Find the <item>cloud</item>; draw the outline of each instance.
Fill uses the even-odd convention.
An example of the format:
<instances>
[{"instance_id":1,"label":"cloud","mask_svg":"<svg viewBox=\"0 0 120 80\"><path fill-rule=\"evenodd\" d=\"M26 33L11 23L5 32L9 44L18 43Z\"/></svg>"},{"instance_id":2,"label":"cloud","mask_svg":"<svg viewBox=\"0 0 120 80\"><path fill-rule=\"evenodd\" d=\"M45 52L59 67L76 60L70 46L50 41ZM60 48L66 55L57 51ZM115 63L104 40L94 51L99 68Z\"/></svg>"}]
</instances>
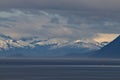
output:
<instances>
[{"instance_id":1,"label":"cloud","mask_svg":"<svg viewBox=\"0 0 120 80\"><path fill-rule=\"evenodd\" d=\"M0 8L22 8L37 9L53 9L68 10L100 10L115 11L119 11L120 6L119 3L120 5L120 0L0 0Z\"/></svg>"},{"instance_id":2,"label":"cloud","mask_svg":"<svg viewBox=\"0 0 120 80\"><path fill-rule=\"evenodd\" d=\"M95 41L100 42L108 42L106 41L110 42L114 40L119 34L105 34L101 33L103 34L97 34L99 35L95 38L94 39Z\"/></svg>"},{"instance_id":3,"label":"cloud","mask_svg":"<svg viewBox=\"0 0 120 80\"><path fill-rule=\"evenodd\" d=\"M79 13L74 12L70 14L67 14L70 12L66 12L62 11L61 12L53 11L35 10L37 11L31 10L27 10L11 9L13 10L5 11L0 11L0 15L1 14L4 16L0 16L0 33L5 35L10 36L15 39L17 39L29 37L38 37L42 39L55 38L66 38L70 40L87 39L95 39L93 38L99 35L97 34L119 34L120 32L120 20L118 19L118 15L113 14L108 16L96 14L93 13L95 12L77 12Z\"/></svg>"}]
</instances>

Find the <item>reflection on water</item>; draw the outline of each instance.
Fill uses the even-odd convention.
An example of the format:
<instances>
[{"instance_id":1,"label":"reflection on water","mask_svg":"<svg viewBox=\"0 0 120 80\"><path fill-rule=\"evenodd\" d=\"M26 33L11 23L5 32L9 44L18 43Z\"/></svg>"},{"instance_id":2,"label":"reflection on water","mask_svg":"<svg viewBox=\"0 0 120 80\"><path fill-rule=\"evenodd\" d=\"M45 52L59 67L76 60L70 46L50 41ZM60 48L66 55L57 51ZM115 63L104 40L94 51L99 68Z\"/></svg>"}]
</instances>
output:
<instances>
[{"instance_id":1,"label":"reflection on water","mask_svg":"<svg viewBox=\"0 0 120 80\"><path fill-rule=\"evenodd\" d=\"M50 65L45 64L47 65L24 65L26 64L19 65L11 64L13 65L8 64L10 65L0 65L0 80L120 80L120 66L118 65L81 65L83 64L79 65L52 65L48 64Z\"/></svg>"}]
</instances>

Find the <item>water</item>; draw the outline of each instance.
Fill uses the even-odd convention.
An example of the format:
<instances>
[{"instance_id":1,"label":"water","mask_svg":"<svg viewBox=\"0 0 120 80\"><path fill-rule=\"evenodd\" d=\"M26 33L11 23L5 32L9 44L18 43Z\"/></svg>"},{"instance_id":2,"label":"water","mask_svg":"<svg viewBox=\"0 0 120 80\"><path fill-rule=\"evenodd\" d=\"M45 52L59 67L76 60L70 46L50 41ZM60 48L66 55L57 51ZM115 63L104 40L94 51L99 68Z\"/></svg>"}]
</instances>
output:
<instances>
[{"instance_id":1,"label":"water","mask_svg":"<svg viewBox=\"0 0 120 80\"><path fill-rule=\"evenodd\" d=\"M92 60L59 60L47 59L41 60L17 60L14 59L10 60L0 60L0 80L120 80L120 66L118 65L119 61L120 60L114 61L115 60L110 61L104 60L103 61L99 60L96 61ZM106 63L108 62L110 64L102 65L102 63ZM91 63L92 65L86 63L87 62ZM92 64L93 62L95 64ZM86 64L84 64L85 62ZM114 65L111 65L112 64Z\"/></svg>"}]
</instances>

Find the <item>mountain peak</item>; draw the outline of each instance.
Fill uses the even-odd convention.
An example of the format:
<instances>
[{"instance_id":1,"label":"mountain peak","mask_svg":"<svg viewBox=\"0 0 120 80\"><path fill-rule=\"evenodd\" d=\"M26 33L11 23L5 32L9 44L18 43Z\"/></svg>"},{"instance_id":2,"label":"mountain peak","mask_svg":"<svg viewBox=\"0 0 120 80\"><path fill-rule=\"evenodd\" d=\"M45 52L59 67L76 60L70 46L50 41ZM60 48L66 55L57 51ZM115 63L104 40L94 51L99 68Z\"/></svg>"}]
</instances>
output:
<instances>
[{"instance_id":1,"label":"mountain peak","mask_svg":"<svg viewBox=\"0 0 120 80\"><path fill-rule=\"evenodd\" d=\"M119 57L120 59L120 34L119 36L107 45L102 48L95 54L97 57L101 57L114 58L118 58Z\"/></svg>"},{"instance_id":2,"label":"mountain peak","mask_svg":"<svg viewBox=\"0 0 120 80\"><path fill-rule=\"evenodd\" d=\"M107 45L102 48L111 47L113 49L111 50L115 49L113 50L120 49L120 34L119 36Z\"/></svg>"},{"instance_id":3,"label":"mountain peak","mask_svg":"<svg viewBox=\"0 0 120 80\"><path fill-rule=\"evenodd\" d=\"M112 41L115 42L117 42L115 41L120 42L120 35L115 39Z\"/></svg>"}]
</instances>

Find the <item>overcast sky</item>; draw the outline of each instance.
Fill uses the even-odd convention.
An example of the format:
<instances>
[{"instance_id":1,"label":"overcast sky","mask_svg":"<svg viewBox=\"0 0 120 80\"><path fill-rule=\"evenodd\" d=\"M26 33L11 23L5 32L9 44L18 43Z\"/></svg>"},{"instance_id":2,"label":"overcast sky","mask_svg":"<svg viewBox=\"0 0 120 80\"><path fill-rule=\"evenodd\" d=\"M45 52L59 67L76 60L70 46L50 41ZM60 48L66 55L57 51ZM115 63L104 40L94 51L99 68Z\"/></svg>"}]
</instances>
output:
<instances>
[{"instance_id":1,"label":"overcast sky","mask_svg":"<svg viewBox=\"0 0 120 80\"><path fill-rule=\"evenodd\" d=\"M102 36L102 40L108 40L108 41L116 37L120 32L120 0L0 0L0 34L4 34L8 36L10 36L16 39L19 39L25 37L33 37L35 36L46 39L47 38L64 38L76 40L77 39L94 39L98 38L100 41ZM107 38L105 38L108 34L112 35ZM3 9L7 9L9 11L7 11ZM22 9L27 9L25 10Z\"/></svg>"},{"instance_id":2,"label":"overcast sky","mask_svg":"<svg viewBox=\"0 0 120 80\"><path fill-rule=\"evenodd\" d=\"M120 0L0 0L0 8L28 8L43 9L54 9L69 10L99 10L114 11L120 11Z\"/></svg>"}]
</instances>

